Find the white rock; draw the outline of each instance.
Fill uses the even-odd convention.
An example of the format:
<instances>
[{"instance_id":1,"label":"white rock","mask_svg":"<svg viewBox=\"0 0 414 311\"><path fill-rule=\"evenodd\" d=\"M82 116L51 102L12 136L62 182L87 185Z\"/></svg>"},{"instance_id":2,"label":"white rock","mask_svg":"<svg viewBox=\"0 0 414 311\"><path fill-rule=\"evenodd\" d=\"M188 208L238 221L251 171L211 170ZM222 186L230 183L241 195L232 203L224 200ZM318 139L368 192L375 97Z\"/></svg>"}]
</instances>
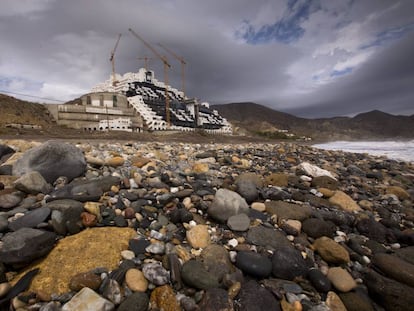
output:
<instances>
[{"instance_id":1,"label":"white rock","mask_svg":"<svg viewBox=\"0 0 414 311\"><path fill-rule=\"evenodd\" d=\"M73 296L71 300L63 306L62 311L88 311L92 310L99 311L112 311L115 307L113 303L103 298L96 293L92 289L85 287L80 291L74 296Z\"/></svg>"},{"instance_id":2,"label":"white rock","mask_svg":"<svg viewBox=\"0 0 414 311\"><path fill-rule=\"evenodd\" d=\"M302 163L298 165L298 168L302 170L308 175L314 177L327 176L332 178L336 180L332 173L319 167L315 165L313 165L307 162L302 162Z\"/></svg>"},{"instance_id":3,"label":"white rock","mask_svg":"<svg viewBox=\"0 0 414 311\"><path fill-rule=\"evenodd\" d=\"M226 243L231 247L234 248L238 245L238 243L237 239L234 238L230 240Z\"/></svg>"}]
</instances>

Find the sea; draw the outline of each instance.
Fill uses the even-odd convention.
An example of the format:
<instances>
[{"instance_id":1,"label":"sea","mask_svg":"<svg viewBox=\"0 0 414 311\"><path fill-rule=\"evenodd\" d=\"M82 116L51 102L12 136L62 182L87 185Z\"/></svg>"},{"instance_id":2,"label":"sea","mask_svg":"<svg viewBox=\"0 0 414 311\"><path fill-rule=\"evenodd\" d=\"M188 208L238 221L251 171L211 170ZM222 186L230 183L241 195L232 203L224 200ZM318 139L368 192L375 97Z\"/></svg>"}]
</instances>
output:
<instances>
[{"instance_id":1,"label":"sea","mask_svg":"<svg viewBox=\"0 0 414 311\"><path fill-rule=\"evenodd\" d=\"M385 156L391 159L402 161L410 162L414 162L414 140L410 140L408 141L336 141L325 143L318 144L314 144L313 147L329 150L340 150L348 152L359 153L366 153L371 155L380 156Z\"/></svg>"}]
</instances>

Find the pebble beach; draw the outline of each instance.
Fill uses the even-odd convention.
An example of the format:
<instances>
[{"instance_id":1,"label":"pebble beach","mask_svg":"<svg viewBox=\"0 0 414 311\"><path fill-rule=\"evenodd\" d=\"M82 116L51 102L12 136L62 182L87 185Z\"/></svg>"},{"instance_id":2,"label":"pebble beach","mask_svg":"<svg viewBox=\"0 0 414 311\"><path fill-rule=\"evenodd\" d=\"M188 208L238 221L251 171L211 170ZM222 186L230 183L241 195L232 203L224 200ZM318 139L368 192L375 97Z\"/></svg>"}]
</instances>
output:
<instances>
[{"instance_id":1,"label":"pebble beach","mask_svg":"<svg viewBox=\"0 0 414 311\"><path fill-rule=\"evenodd\" d=\"M270 143L214 144L118 141L96 142L11 140L0 140L0 310L78 311L211 310L335 311L412 310L414 302L414 164L370 155L317 149L307 145L287 142Z\"/></svg>"}]
</instances>

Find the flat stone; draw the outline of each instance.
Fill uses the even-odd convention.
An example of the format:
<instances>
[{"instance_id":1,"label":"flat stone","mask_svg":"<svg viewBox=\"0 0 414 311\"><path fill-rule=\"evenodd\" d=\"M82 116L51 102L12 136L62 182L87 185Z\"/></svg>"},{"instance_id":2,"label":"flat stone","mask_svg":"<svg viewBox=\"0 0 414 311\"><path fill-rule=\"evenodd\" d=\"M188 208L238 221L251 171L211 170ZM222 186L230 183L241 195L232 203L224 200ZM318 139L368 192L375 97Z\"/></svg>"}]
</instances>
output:
<instances>
[{"instance_id":1,"label":"flat stone","mask_svg":"<svg viewBox=\"0 0 414 311\"><path fill-rule=\"evenodd\" d=\"M117 269L121 258L120 254L122 250L127 249L129 240L136 235L135 229L127 228L104 227L106 228L93 228L87 229L75 235L69 236L60 240L50 253L42 261L33 264L18 274L22 275L29 270L36 268L40 268L40 272L32 281L29 289L35 292L40 291L50 296L53 293L62 294L70 291L69 284L72 277L80 271L89 271L99 267L104 267L110 271Z\"/></svg>"},{"instance_id":2,"label":"flat stone","mask_svg":"<svg viewBox=\"0 0 414 311\"><path fill-rule=\"evenodd\" d=\"M335 292L329 291L331 292L328 292L326 300L326 305L333 311L348 311L341 299Z\"/></svg>"},{"instance_id":3,"label":"flat stone","mask_svg":"<svg viewBox=\"0 0 414 311\"><path fill-rule=\"evenodd\" d=\"M401 248L395 251L395 254L400 258L414 265L414 246L409 246L407 247Z\"/></svg>"},{"instance_id":4,"label":"flat stone","mask_svg":"<svg viewBox=\"0 0 414 311\"><path fill-rule=\"evenodd\" d=\"M385 243L387 240L388 230L385 226L371 218L367 218L360 220L356 225L356 227L360 233L365 235L369 238L380 243Z\"/></svg>"},{"instance_id":5,"label":"flat stone","mask_svg":"<svg viewBox=\"0 0 414 311\"><path fill-rule=\"evenodd\" d=\"M314 177L327 176L331 178L336 180L332 173L315 165L313 165L307 162L301 162L297 167L298 170L303 170L306 175Z\"/></svg>"},{"instance_id":6,"label":"flat stone","mask_svg":"<svg viewBox=\"0 0 414 311\"><path fill-rule=\"evenodd\" d=\"M119 156L115 156L110 158L109 158L105 160L105 164L112 167L117 167L121 166L125 163L125 159L123 157Z\"/></svg>"},{"instance_id":7,"label":"flat stone","mask_svg":"<svg viewBox=\"0 0 414 311\"><path fill-rule=\"evenodd\" d=\"M210 244L211 243L210 236L207 225L196 225L188 230L186 233L187 240L190 245L194 248L204 248Z\"/></svg>"},{"instance_id":8,"label":"flat stone","mask_svg":"<svg viewBox=\"0 0 414 311\"><path fill-rule=\"evenodd\" d=\"M350 291L352 292L343 293L339 293L339 296L341 300L345 306L347 311L374 311L374 308L372 304L371 300L368 296L368 295L360 293L360 291Z\"/></svg>"},{"instance_id":9,"label":"flat stone","mask_svg":"<svg viewBox=\"0 0 414 311\"><path fill-rule=\"evenodd\" d=\"M62 307L62 311L88 311L92 310L97 311L111 311L115 309L115 307L113 303L103 298L96 293L92 289L85 287L80 291L68 302Z\"/></svg>"},{"instance_id":10,"label":"flat stone","mask_svg":"<svg viewBox=\"0 0 414 311\"><path fill-rule=\"evenodd\" d=\"M348 271L340 267L331 267L333 268L329 268L327 277L331 282L336 289L342 292L348 292L355 288L357 285L356 281L351 276Z\"/></svg>"},{"instance_id":11,"label":"flat stone","mask_svg":"<svg viewBox=\"0 0 414 311\"><path fill-rule=\"evenodd\" d=\"M396 186L388 186L386 190L386 193L389 194L393 194L397 196L400 200L405 200L410 198L410 194L404 189L402 187Z\"/></svg>"},{"instance_id":12,"label":"flat stone","mask_svg":"<svg viewBox=\"0 0 414 311\"><path fill-rule=\"evenodd\" d=\"M40 207L42 208L39 208L29 212L23 216L9 223L9 227L12 231L16 231L22 228L33 228L37 226L39 224L45 221L49 216L51 212L50 208L44 207Z\"/></svg>"},{"instance_id":13,"label":"flat stone","mask_svg":"<svg viewBox=\"0 0 414 311\"><path fill-rule=\"evenodd\" d=\"M227 220L227 224L230 229L234 231L239 231L241 232L246 231L249 229L250 223L250 218L245 214L239 214L237 215L232 216Z\"/></svg>"},{"instance_id":14,"label":"flat stone","mask_svg":"<svg viewBox=\"0 0 414 311\"><path fill-rule=\"evenodd\" d=\"M65 199L63 200L57 200L46 203L45 207L46 207L52 210L51 218L53 227L55 232L61 235L66 235L68 232L73 234L79 232L81 228L80 227L79 222L81 218L81 213L84 211L82 203L75 200ZM73 232L73 229L77 227L78 231Z\"/></svg>"},{"instance_id":15,"label":"flat stone","mask_svg":"<svg viewBox=\"0 0 414 311\"><path fill-rule=\"evenodd\" d=\"M313 244L313 248L320 254L323 259L329 263L338 264L346 263L350 262L350 258L349 254L345 248L338 243L331 239L327 237L321 237L316 240Z\"/></svg>"},{"instance_id":16,"label":"flat stone","mask_svg":"<svg viewBox=\"0 0 414 311\"><path fill-rule=\"evenodd\" d=\"M244 272L252 276L256 277L260 279L262 278L266 278L271 275L272 269L272 264L271 260L267 257L255 252L249 251L241 251L237 253L236 262L236 266Z\"/></svg>"},{"instance_id":17,"label":"flat stone","mask_svg":"<svg viewBox=\"0 0 414 311\"><path fill-rule=\"evenodd\" d=\"M338 206L341 210L349 212L357 212L362 211L361 207L349 196L345 193L339 190L336 190L333 196L329 198L329 202L334 206Z\"/></svg>"},{"instance_id":18,"label":"flat stone","mask_svg":"<svg viewBox=\"0 0 414 311\"><path fill-rule=\"evenodd\" d=\"M339 184L337 180L328 176L316 176L318 177L314 177L311 182L311 186L315 187L316 188L325 188L331 190L337 190Z\"/></svg>"},{"instance_id":19,"label":"flat stone","mask_svg":"<svg viewBox=\"0 0 414 311\"><path fill-rule=\"evenodd\" d=\"M23 266L28 264L35 259L39 258L48 254L55 244L56 234L52 232L29 228L22 228L14 232L6 234L3 238L3 245L0 251L0 261L6 264Z\"/></svg>"},{"instance_id":20,"label":"flat stone","mask_svg":"<svg viewBox=\"0 0 414 311\"><path fill-rule=\"evenodd\" d=\"M406 284L410 286L414 287L414 265L394 255L383 253L378 253L373 256L371 260L373 264L383 272L386 276L391 278L395 280Z\"/></svg>"},{"instance_id":21,"label":"flat stone","mask_svg":"<svg viewBox=\"0 0 414 311\"><path fill-rule=\"evenodd\" d=\"M29 172L35 171L39 172L48 183L53 183L59 176L65 176L70 180L80 176L86 171L86 160L81 150L74 145L58 141L51 140L46 142L41 145L28 150L13 164L13 175L21 176Z\"/></svg>"},{"instance_id":22,"label":"flat stone","mask_svg":"<svg viewBox=\"0 0 414 311\"><path fill-rule=\"evenodd\" d=\"M231 273L234 269L234 267L230 260L229 253L227 249L223 246L216 244L211 244L204 248L201 253L200 258L202 259L203 265L208 272L216 276L219 281L227 274Z\"/></svg>"},{"instance_id":23,"label":"flat stone","mask_svg":"<svg viewBox=\"0 0 414 311\"><path fill-rule=\"evenodd\" d=\"M125 277L125 281L129 289L130 289L135 292L144 292L147 290L148 286L148 282L143 273L143 272L137 269L133 268L134 269L129 269L126 273Z\"/></svg>"},{"instance_id":24,"label":"flat stone","mask_svg":"<svg viewBox=\"0 0 414 311\"><path fill-rule=\"evenodd\" d=\"M237 193L233 191L227 189L221 188L216 193L213 201L207 211L210 217L222 223L226 222L229 217L235 215L242 213L247 214L249 213L249 207L244 199Z\"/></svg>"},{"instance_id":25,"label":"flat stone","mask_svg":"<svg viewBox=\"0 0 414 311\"><path fill-rule=\"evenodd\" d=\"M5 192L9 190L1 190L0 193L0 208L6 209L10 209L17 206L21 201L22 201L23 197L20 192L15 191L14 193Z\"/></svg>"},{"instance_id":26,"label":"flat stone","mask_svg":"<svg viewBox=\"0 0 414 311\"><path fill-rule=\"evenodd\" d=\"M289 175L282 173L272 173L264 178L267 185L271 185L279 187L287 187L288 185L289 179Z\"/></svg>"}]
</instances>

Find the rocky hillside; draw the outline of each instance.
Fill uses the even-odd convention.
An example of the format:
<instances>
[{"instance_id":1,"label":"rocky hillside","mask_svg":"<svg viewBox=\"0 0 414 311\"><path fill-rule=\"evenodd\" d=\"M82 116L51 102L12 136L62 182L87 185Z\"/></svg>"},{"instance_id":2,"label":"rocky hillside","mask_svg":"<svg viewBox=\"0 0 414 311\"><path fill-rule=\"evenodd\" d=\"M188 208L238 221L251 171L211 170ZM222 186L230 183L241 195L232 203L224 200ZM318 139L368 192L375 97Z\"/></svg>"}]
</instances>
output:
<instances>
[{"instance_id":1,"label":"rocky hillside","mask_svg":"<svg viewBox=\"0 0 414 311\"><path fill-rule=\"evenodd\" d=\"M285 113L276 111L266 107L253 103L232 103L223 105L213 105L212 108L217 110L242 132L249 134L263 133L263 124L268 124L273 127L280 129L285 129L295 134L309 136L315 139L331 140L340 139L371 139L398 138L405 139L414 137L414 115L410 116L397 116L389 114L376 110L369 112L360 114L354 117L338 117L332 118L310 119L301 118Z\"/></svg>"}]
</instances>

